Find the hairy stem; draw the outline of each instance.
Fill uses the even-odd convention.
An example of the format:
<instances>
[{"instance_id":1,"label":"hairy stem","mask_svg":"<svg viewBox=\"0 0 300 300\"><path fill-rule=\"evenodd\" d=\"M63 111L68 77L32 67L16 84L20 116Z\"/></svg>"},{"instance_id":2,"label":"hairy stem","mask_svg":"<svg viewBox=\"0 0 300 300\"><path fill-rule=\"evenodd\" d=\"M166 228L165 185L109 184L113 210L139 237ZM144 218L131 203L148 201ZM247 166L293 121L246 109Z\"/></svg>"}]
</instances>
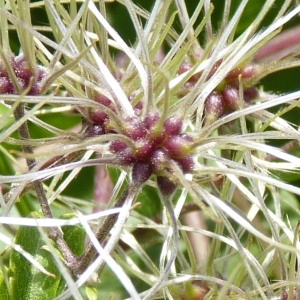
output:
<instances>
[{"instance_id":1,"label":"hairy stem","mask_svg":"<svg viewBox=\"0 0 300 300\"><path fill-rule=\"evenodd\" d=\"M85 252L82 256L78 265L75 271L75 275L80 275L87 268L91 262L95 257L97 253L97 252L92 242L89 242L89 243L86 248ZM117 220L118 216L117 214L112 214L114 215L109 215L104 221L96 233L96 237L100 244L103 245L109 233ZM114 207L120 207L124 204L127 197L131 192L137 189L137 187L135 186L131 186L124 192L118 200Z\"/></svg>"},{"instance_id":2,"label":"hairy stem","mask_svg":"<svg viewBox=\"0 0 300 300\"><path fill-rule=\"evenodd\" d=\"M56 243L59 249L62 253L66 261L67 265L71 268L76 264L78 259L73 253L64 240L61 231L57 228L51 228L49 233L49 237ZM47 199L41 180L37 180L32 183L32 185L37 195L43 214L48 218L53 218L52 212ZM24 122L19 128L18 130L20 138L26 140L30 140L30 135L28 127L27 122ZM24 117L25 113L24 105L20 103L16 108L14 112L14 116L16 120L18 120ZM26 158L26 163L30 171L36 164L35 158ZM33 154L34 152L30 145L23 145L23 151L27 154Z\"/></svg>"}]
</instances>

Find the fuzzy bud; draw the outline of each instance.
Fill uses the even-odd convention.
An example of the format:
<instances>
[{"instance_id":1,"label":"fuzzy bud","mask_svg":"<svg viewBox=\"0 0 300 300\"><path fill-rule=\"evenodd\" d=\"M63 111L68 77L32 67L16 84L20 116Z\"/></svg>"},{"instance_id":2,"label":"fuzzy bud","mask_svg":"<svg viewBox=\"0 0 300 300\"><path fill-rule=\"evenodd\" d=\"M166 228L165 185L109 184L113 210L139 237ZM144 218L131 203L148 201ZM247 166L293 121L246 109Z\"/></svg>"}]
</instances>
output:
<instances>
[{"instance_id":1,"label":"fuzzy bud","mask_svg":"<svg viewBox=\"0 0 300 300\"><path fill-rule=\"evenodd\" d=\"M120 164L127 165L131 165L135 163L136 161L136 159L132 153L131 149L129 148L125 148L125 149L117 153L117 157Z\"/></svg>"},{"instance_id":2,"label":"fuzzy bud","mask_svg":"<svg viewBox=\"0 0 300 300\"><path fill-rule=\"evenodd\" d=\"M150 177L152 173L152 169L150 163L146 162L138 162L134 164L132 170L132 179L135 185L136 184L142 184L146 182Z\"/></svg>"},{"instance_id":3,"label":"fuzzy bud","mask_svg":"<svg viewBox=\"0 0 300 300\"><path fill-rule=\"evenodd\" d=\"M235 110L239 108L239 101L240 101L239 97L239 93L237 88L230 86L225 87L225 88L222 93L225 105L229 110Z\"/></svg>"},{"instance_id":4,"label":"fuzzy bud","mask_svg":"<svg viewBox=\"0 0 300 300\"><path fill-rule=\"evenodd\" d=\"M134 140L138 140L143 138L146 136L147 132L147 131L143 123L139 118L135 117L131 117L126 119L126 126L124 129L124 131L126 135Z\"/></svg>"},{"instance_id":5,"label":"fuzzy bud","mask_svg":"<svg viewBox=\"0 0 300 300\"><path fill-rule=\"evenodd\" d=\"M113 153L117 153L122 151L126 149L128 147L126 143L122 141L118 140L113 140L115 141L112 141L109 148Z\"/></svg>"},{"instance_id":6,"label":"fuzzy bud","mask_svg":"<svg viewBox=\"0 0 300 300\"><path fill-rule=\"evenodd\" d=\"M92 122L98 125L103 125L108 119L109 118L108 115L101 110L97 109L92 109L89 115Z\"/></svg>"},{"instance_id":7,"label":"fuzzy bud","mask_svg":"<svg viewBox=\"0 0 300 300\"><path fill-rule=\"evenodd\" d=\"M195 164L194 159L191 155L188 155L183 158L179 159L176 160L178 164L184 173L188 173L192 171L193 169Z\"/></svg>"},{"instance_id":8,"label":"fuzzy bud","mask_svg":"<svg viewBox=\"0 0 300 300\"><path fill-rule=\"evenodd\" d=\"M0 94L12 94L14 90L13 87L12 83L11 82L8 78L4 77L0 77Z\"/></svg>"},{"instance_id":9,"label":"fuzzy bud","mask_svg":"<svg viewBox=\"0 0 300 300\"><path fill-rule=\"evenodd\" d=\"M177 135L181 132L182 124L182 119L179 115L175 115L170 117L164 122L164 128L165 134L166 136Z\"/></svg>"},{"instance_id":10,"label":"fuzzy bud","mask_svg":"<svg viewBox=\"0 0 300 300\"><path fill-rule=\"evenodd\" d=\"M170 157L175 158L182 158L186 156L189 152L191 148L191 137L187 135L174 135L176 136L171 136L165 143L164 148L168 150L167 151Z\"/></svg>"},{"instance_id":11,"label":"fuzzy bud","mask_svg":"<svg viewBox=\"0 0 300 300\"><path fill-rule=\"evenodd\" d=\"M100 94L96 94L94 97L94 99L96 102L105 106L112 109L113 107L113 103L110 99L105 96Z\"/></svg>"},{"instance_id":12,"label":"fuzzy bud","mask_svg":"<svg viewBox=\"0 0 300 300\"><path fill-rule=\"evenodd\" d=\"M173 193L176 189L176 184L168 178L164 176L157 176L157 184L160 191L164 196L169 196L173 194Z\"/></svg>"},{"instance_id":13,"label":"fuzzy bud","mask_svg":"<svg viewBox=\"0 0 300 300\"><path fill-rule=\"evenodd\" d=\"M259 93L256 87L251 87L249 88L244 90L244 101L248 103L255 99L259 96Z\"/></svg>"},{"instance_id":14,"label":"fuzzy bud","mask_svg":"<svg viewBox=\"0 0 300 300\"><path fill-rule=\"evenodd\" d=\"M218 93L214 92L212 92L208 97L205 102L204 112L206 124L210 124L217 120L217 119L223 115L224 111L224 100L222 95Z\"/></svg>"},{"instance_id":15,"label":"fuzzy bud","mask_svg":"<svg viewBox=\"0 0 300 300\"><path fill-rule=\"evenodd\" d=\"M242 70L241 74L244 79L250 79L254 76L256 75L257 71L257 66L256 66L252 64L251 66L251 64L247 66Z\"/></svg>"},{"instance_id":16,"label":"fuzzy bud","mask_svg":"<svg viewBox=\"0 0 300 300\"><path fill-rule=\"evenodd\" d=\"M105 133L103 127L101 125L97 125L91 124L89 125L88 125L85 131L85 136L88 137L92 137L102 135Z\"/></svg>"},{"instance_id":17,"label":"fuzzy bud","mask_svg":"<svg viewBox=\"0 0 300 300\"><path fill-rule=\"evenodd\" d=\"M161 149L156 149L152 155L151 160L150 160L153 171L157 174L158 174L164 171L166 167L166 164L169 160L170 159L168 155L165 150Z\"/></svg>"},{"instance_id":18,"label":"fuzzy bud","mask_svg":"<svg viewBox=\"0 0 300 300\"><path fill-rule=\"evenodd\" d=\"M154 112L152 112L145 116L144 121L144 125L147 130L151 130L157 123L160 117L158 113Z\"/></svg>"},{"instance_id":19,"label":"fuzzy bud","mask_svg":"<svg viewBox=\"0 0 300 300\"><path fill-rule=\"evenodd\" d=\"M149 158L154 150L154 144L149 141L150 140L145 139L141 139L137 141L136 140L135 147L136 145L135 154L136 159L141 160Z\"/></svg>"}]
</instances>

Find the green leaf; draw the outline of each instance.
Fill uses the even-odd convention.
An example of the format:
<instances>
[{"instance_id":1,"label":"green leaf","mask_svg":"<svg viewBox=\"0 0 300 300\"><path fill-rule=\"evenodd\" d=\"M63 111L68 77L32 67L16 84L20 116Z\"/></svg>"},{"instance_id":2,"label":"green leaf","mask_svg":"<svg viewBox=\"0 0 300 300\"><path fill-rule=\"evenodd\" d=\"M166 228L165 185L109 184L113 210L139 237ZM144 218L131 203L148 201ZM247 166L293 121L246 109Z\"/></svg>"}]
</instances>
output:
<instances>
[{"instance_id":1,"label":"green leaf","mask_svg":"<svg viewBox=\"0 0 300 300\"><path fill-rule=\"evenodd\" d=\"M9 293L9 292L5 279L5 275L2 273L7 271L6 269L2 269L2 272L0 272L0 299L3 300L9 300L11 299Z\"/></svg>"},{"instance_id":2,"label":"green leaf","mask_svg":"<svg viewBox=\"0 0 300 300\"><path fill-rule=\"evenodd\" d=\"M136 202L140 203L140 206L137 207L136 210L137 211L143 215L151 218L155 216L161 211L162 207L161 202L158 196L157 191L154 187L148 186L144 186L142 190L139 194L137 198Z\"/></svg>"},{"instance_id":3,"label":"green leaf","mask_svg":"<svg viewBox=\"0 0 300 300\"><path fill-rule=\"evenodd\" d=\"M136 202L141 204L135 210L139 212L141 214L150 218L155 216L161 211L162 207L160 199L157 192L157 189L151 186L145 185L139 194L136 200ZM115 168L108 168L110 176L114 184L116 184L120 175L120 170L119 170ZM121 193L124 188L122 186ZM125 186L126 182L126 180L124 184Z\"/></svg>"},{"instance_id":4,"label":"green leaf","mask_svg":"<svg viewBox=\"0 0 300 300\"><path fill-rule=\"evenodd\" d=\"M271 173L273 173L275 177L280 179L281 181L289 183L295 182L299 180L300 179L300 175L298 171L287 172L285 171L275 170Z\"/></svg>"},{"instance_id":5,"label":"green leaf","mask_svg":"<svg viewBox=\"0 0 300 300\"><path fill-rule=\"evenodd\" d=\"M44 274L34 266L22 255L18 252L12 251L10 263L11 264L12 278L10 287L12 299L24 300L53 299L61 293L64 285L59 271L56 266L53 258L50 252L42 248L45 244L41 235L37 228L29 227L20 227L16 236L15 243L21 246L26 251L32 255L48 272L55 274L55 278Z\"/></svg>"},{"instance_id":6,"label":"green leaf","mask_svg":"<svg viewBox=\"0 0 300 300\"><path fill-rule=\"evenodd\" d=\"M85 289L85 290L88 300L96 300L98 299L97 290L96 288L87 286Z\"/></svg>"},{"instance_id":7,"label":"green leaf","mask_svg":"<svg viewBox=\"0 0 300 300\"><path fill-rule=\"evenodd\" d=\"M14 122L14 118L10 115L11 113L9 108L5 105L1 103L0 104L0 130L9 126Z\"/></svg>"},{"instance_id":8,"label":"green leaf","mask_svg":"<svg viewBox=\"0 0 300 300\"><path fill-rule=\"evenodd\" d=\"M84 228L80 225L76 225L74 226L64 226L63 225L62 230L64 234L64 238L68 245L75 255L80 256L84 253L85 247L85 242L86 234ZM63 216L63 218L68 219L72 218L76 215L72 214L68 214Z\"/></svg>"}]
</instances>

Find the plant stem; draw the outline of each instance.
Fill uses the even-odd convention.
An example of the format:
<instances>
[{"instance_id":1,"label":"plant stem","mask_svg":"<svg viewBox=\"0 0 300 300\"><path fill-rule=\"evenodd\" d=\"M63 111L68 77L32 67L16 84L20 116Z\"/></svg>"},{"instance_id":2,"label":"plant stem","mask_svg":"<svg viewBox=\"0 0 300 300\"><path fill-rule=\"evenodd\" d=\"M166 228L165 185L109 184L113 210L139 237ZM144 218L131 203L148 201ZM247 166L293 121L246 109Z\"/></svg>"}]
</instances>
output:
<instances>
[{"instance_id":1,"label":"plant stem","mask_svg":"<svg viewBox=\"0 0 300 300\"><path fill-rule=\"evenodd\" d=\"M49 233L49 236L57 245L59 249L62 253L66 261L67 265L71 268L77 264L78 259L73 253L67 244L64 240L61 231L57 228L52 227ZM35 180L32 184L38 198L43 214L48 218L53 218L52 212L47 199L41 180ZM30 140L30 135L27 122L24 122L19 128L18 130L20 138L26 140ZM24 104L19 104L16 108L14 112L14 116L16 120L23 118L25 114ZM26 158L27 165L30 170L35 167L36 163L35 158ZM27 154L33 154L34 152L30 145L23 145L23 151Z\"/></svg>"},{"instance_id":2,"label":"plant stem","mask_svg":"<svg viewBox=\"0 0 300 300\"><path fill-rule=\"evenodd\" d=\"M74 274L79 275L85 271L85 270L91 262L95 257L97 253L97 252L92 242L89 242L89 243L86 248L85 252L82 256L79 263L76 269ZM109 215L104 221L96 233L96 237L100 244L103 245L109 233L117 220L118 216L117 214L112 214L114 215ZM138 188L134 185L127 188L121 196L116 203L114 207L120 207L124 204L126 199L128 195L137 189Z\"/></svg>"}]
</instances>

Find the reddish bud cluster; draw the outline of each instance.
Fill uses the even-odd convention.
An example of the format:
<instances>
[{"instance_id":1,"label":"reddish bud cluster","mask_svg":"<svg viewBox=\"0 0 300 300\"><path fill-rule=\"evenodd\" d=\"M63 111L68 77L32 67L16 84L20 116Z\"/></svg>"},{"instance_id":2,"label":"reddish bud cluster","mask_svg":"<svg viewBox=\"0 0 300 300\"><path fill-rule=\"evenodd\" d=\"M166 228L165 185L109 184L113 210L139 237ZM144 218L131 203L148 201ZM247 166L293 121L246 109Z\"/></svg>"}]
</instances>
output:
<instances>
[{"instance_id":1,"label":"reddish bud cluster","mask_svg":"<svg viewBox=\"0 0 300 300\"><path fill-rule=\"evenodd\" d=\"M102 109L100 108L94 108L89 111L89 118L88 122L89 124L86 129L85 134L87 137L91 137L108 133L112 133L113 132L110 127L108 114ZM104 106L108 110L112 110L110 111L115 112L114 104L113 103L110 99L103 95L97 94L94 96L94 100L98 103Z\"/></svg>"},{"instance_id":2,"label":"reddish bud cluster","mask_svg":"<svg viewBox=\"0 0 300 300\"><path fill-rule=\"evenodd\" d=\"M126 118L121 127L115 126L112 127L109 115L102 109L92 109L89 115L91 123L86 132L88 137L99 134L114 133L122 134L132 141L132 145L127 145L124 141L117 139L110 143L110 151L116 154L119 163L125 165L133 165L132 178L135 183L143 183L153 174L158 175L157 179L158 185L162 193L167 195L173 192L176 186L165 176L172 170L169 164L170 160L175 161L184 173L190 172L194 166L194 160L190 153L192 148L193 138L189 135L182 132L182 120L180 116L174 115L166 119L162 127L159 123L159 113L149 113L143 118L136 116ZM104 96L98 95L96 101L100 103L113 112L116 111L112 102Z\"/></svg>"},{"instance_id":3,"label":"reddish bud cluster","mask_svg":"<svg viewBox=\"0 0 300 300\"><path fill-rule=\"evenodd\" d=\"M44 68L38 65L35 70L31 69L27 59L23 56L18 57L10 57L9 62L17 80L17 82L22 91L29 89L27 95L37 95L41 93L41 81L46 77L46 72ZM16 94L19 92L8 72L4 64L0 62L0 94Z\"/></svg>"},{"instance_id":4,"label":"reddish bud cluster","mask_svg":"<svg viewBox=\"0 0 300 300\"><path fill-rule=\"evenodd\" d=\"M215 91L210 94L206 100L205 104L204 113L207 124L211 123L216 120L223 115L229 113L238 109L241 105L240 101L242 100L247 103L255 99L258 95L258 91L256 87L252 86L248 87L247 85L251 80L256 73L256 69L254 65L250 65L243 68L237 68L231 71L226 77L223 83L223 87L219 91ZM239 94L239 89L240 81L244 86L243 94L241 98Z\"/></svg>"},{"instance_id":5,"label":"reddish bud cluster","mask_svg":"<svg viewBox=\"0 0 300 300\"><path fill-rule=\"evenodd\" d=\"M244 67L240 67L236 68L229 73L217 89L210 94L206 100L204 112L206 123L211 123L223 115L238 109L240 106L239 86L241 82L244 88L242 98L246 103L250 102L258 96L258 91L255 86L252 86L253 82L253 79L257 73L257 67L251 64ZM194 87L201 75L201 73L193 74L186 83L182 92L184 94ZM192 70L192 64L185 62L179 67L178 74L180 74ZM208 76L209 78L213 76L218 69L222 61L218 61L214 66Z\"/></svg>"}]
</instances>

